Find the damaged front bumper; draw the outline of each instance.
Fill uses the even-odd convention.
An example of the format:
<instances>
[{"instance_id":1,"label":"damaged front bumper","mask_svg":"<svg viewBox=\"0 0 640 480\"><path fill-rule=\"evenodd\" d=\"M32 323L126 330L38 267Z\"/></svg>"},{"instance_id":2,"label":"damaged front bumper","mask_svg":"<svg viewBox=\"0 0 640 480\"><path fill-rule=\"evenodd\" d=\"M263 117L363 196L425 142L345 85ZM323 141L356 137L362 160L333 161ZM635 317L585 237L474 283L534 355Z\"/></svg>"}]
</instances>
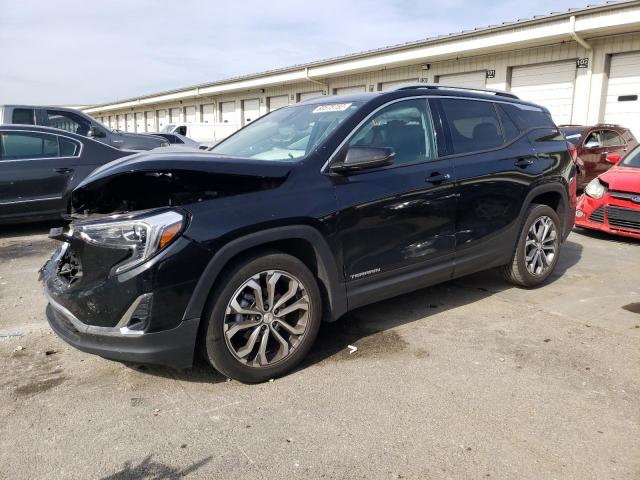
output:
<instances>
[{"instance_id":1,"label":"damaged front bumper","mask_svg":"<svg viewBox=\"0 0 640 480\"><path fill-rule=\"evenodd\" d=\"M184 368L192 365L199 322L199 318L185 318L186 307L197 282L210 256L208 251L183 236L150 260L122 274L113 274L112 265L119 257L110 249L89 245L74 236L63 237L58 234L52 236L64 242L40 271L48 304L46 312L50 327L65 341L80 350L114 360L156 364Z\"/></svg>"}]
</instances>

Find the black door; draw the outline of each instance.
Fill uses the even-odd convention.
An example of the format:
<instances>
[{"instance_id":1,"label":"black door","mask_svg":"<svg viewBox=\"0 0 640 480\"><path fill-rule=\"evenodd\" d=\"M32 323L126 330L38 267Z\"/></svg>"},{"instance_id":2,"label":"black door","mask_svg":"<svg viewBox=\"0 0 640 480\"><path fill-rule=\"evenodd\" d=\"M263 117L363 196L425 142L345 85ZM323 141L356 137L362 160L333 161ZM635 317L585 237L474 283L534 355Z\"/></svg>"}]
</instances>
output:
<instances>
[{"instance_id":1,"label":"black door","mask_svg":"<svg viewBox=\"0 0 640 480\"><path fill-rule=\"evenodd\" d=\"M44 216L61 212L66 208L64 194L73 175L73 168L80 148L78 142L62 140L60 145L58 136L44 133L14 130L0 131L0 217L6 220L19 217ZM64 155L59 154L61 147Z\"/></svg>"},{"instance_id":2,"label":"black door","mask_svg":"<svg viewBox=\"0 0 640 480\"><path fill-rule=\"evenodd\" d=\"M458 276L506 263L512 255L519 226L519 217L522 206L532 184L545 169L544 161L539 161L526 135L521 134L517 126L500 106L490 101L466 99L442 99L436 101L448 131L450 152L452 157L457 180L458 206L455 233L456 255L454 276Z\"/></svg>"},{"instance_id":3,"label":"black door","mask_svg":"<svg viewBox=\"0 0 640 480\"><path fill-rule=\"evenodd\" d=\"M438 159L431 114L426 99L409 99L390 104L372 115L352 136L338 156L345 154L349 146L393 147L396 156L395 165L346 175L333 175L333 179L339 209L337 221L338 242L341 247L345 278L347 282L350 308L379 299L449 279L452 272L451 262L454 254L454 226L456 199L453 190L453 172L450 159Z\"/></svg>"}]
</instances>

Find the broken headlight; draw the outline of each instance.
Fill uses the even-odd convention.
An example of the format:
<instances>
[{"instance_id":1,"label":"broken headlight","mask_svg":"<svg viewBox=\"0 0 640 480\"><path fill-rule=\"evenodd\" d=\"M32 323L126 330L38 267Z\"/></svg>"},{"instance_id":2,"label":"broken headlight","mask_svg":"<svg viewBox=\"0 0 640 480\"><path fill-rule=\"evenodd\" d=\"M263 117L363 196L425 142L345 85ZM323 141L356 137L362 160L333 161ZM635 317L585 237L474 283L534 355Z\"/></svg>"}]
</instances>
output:
<instances>
[{"instance_id":1,"label":"broken headlight","mask_svg":"<svg viewBox=\"0 0 640 480\"><path fill-rule=\"evenodd\" d=\"M98 221L76 224L73 229L87 243L105 247L126 249L130 250L130 255L115 267L114 273L118 274L130 269L144 262L171 243L181 232L185 224L185 216L175 211L168 211L149 216L125 220Z\"/></svg>"}]
</instances>

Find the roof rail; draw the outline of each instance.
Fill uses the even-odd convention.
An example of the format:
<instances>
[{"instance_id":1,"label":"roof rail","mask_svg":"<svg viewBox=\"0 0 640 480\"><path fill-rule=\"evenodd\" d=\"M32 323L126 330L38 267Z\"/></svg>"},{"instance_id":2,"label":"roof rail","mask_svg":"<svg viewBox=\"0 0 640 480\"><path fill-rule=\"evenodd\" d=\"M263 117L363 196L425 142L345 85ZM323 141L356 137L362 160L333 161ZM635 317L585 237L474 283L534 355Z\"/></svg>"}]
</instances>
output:
<instances>
[{"instance_id":1,"label":"roof rail","mask_svg":"<svg viewBox=\"0 0 640 480\"><path fill-rule=\"evenodd\" d=\"M392 90L396 91L418 89L442 89L453 90L468 91L493 94L499 96L516 99L520 99L515 94L503 91L497 90L474 88L450 85L445 85L437 83L408 83L406 84L402 84Z\"/></svg>"}]
</instances>

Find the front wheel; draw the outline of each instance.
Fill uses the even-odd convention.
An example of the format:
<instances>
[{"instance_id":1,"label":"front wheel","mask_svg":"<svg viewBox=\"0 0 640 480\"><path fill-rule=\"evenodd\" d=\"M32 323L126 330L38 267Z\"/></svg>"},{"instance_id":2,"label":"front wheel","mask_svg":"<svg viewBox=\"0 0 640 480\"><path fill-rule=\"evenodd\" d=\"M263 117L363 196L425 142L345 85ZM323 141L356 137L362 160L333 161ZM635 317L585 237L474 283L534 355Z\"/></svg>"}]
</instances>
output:
<instances>
[{"instance_id":1,"label":"front wheel","mask_svg":"<svg viewBox=\"0 0 640 480\"><path fill-rule=\"evenodd\" d=\"M560 249L561 230L559 218L555 211L547 205L534 204L529 207L526 218L521 230L516 248L510 263L503 267L503 274L507 281L519 286L534 287L543 283L553 271L558 261Z\"/></svg>"},{"instance_id":2,"label":"front wheel","mask_svg":"<svg viewBox=\"0 0 640 480\"><path fill-rule=\"evenodd\" d=\"M208 312L204 341L204 353L214 368L230 378L249 383L261 382L283 375L295 367L308 353L316 338L321 320L321 297L317 283L313 275L301 261L292 256L276 252L266 252L247 259L231 269L221 281L220 286L213 294Z\"/></svg>"}]
</instances>

